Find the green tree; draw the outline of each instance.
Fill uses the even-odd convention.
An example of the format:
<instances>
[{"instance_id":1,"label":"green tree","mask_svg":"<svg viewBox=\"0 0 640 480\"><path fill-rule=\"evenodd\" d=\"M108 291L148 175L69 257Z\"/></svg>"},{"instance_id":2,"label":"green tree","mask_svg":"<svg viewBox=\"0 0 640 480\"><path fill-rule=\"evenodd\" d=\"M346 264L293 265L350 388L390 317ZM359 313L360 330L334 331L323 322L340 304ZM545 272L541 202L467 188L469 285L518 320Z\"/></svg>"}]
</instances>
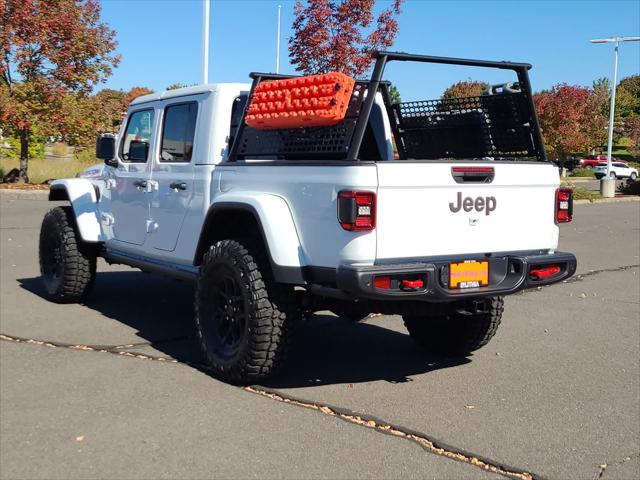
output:
<instances>
[{"instance_id":1,"label":"green tree","mask_svg":"<svg viewBox=\"0 0 640 480\"><path fill-rule=\"evenodd\" d=\"M67 95L88 94L94 85L98 84L111 74L112 68L118 64L119 56L112 54L116 46L114 31L100 21L100 6L97 0L4 0L0 5L0 83L1 97L0 123L20 139L20 180L28 181L29 144L35 127L47 135L58 132L58 125L64 121L63 102Z\"/></svg>"},{"instance_id":2,"label":"green tree","mask_svg":"<svg viewBox=\"0 0 640 480\"><path fill-rule=\"evenodd\" d=\"M166 90L173 90L193 86L196 84L185 84L181 83L177 82L179 83L173 83L166 87Z\"/></svg>"},{"instance_id":3,"label":"green tree","mask_svg":"<svg viewBox=\"0 0 640 480\"><path fill-rule=\"evenodd\" d=\"M392 104L401 103L402 101L400 93L398 89L395 85L390 85L389 89L389 93L391 100Z\"/></svg>"},{"instance_id":4,"label":"green tree","mask_svg":"<svg viewBox=\"0 0 640 480\"><path fill-rule=\"evenodd\" d=\"M470 78L464 81L460 81L451 86L444 91L442 97L444 99L459 98L480 96L489 85L488 83L481 81L473 80Z\"/></svg>"}]
</instances>

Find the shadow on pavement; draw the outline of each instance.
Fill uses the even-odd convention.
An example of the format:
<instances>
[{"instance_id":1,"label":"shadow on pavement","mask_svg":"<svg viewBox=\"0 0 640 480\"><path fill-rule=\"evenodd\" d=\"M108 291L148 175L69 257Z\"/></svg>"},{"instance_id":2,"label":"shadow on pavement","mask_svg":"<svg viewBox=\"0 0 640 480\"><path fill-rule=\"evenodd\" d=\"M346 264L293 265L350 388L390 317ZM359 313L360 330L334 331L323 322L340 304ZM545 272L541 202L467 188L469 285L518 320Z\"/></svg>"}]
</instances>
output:
<instances>
[{"instance_id":1,"label":"shadow on pavement","mask_svg":"<svg viewBox=\"0 0 640 480\"><path fill-rule=\"evenodd\" d=\"M470 362L468 358L451 358L428 354L420 350L408 335L372 324L373 318L357 323L345 321L331 315L314 315L302 325L285 369L276 377L263 385L275 388L289 388L383 380L393 382L411 381L409 377ZM193 285L135 271L98 273L95 287L85 306L137 330L137 334L153 348L181 362L198 363L202 361L195 337L195 324L193 318ZM46 299L40 277L18 279L22 288Z\"/></svg>"}]
</instances>

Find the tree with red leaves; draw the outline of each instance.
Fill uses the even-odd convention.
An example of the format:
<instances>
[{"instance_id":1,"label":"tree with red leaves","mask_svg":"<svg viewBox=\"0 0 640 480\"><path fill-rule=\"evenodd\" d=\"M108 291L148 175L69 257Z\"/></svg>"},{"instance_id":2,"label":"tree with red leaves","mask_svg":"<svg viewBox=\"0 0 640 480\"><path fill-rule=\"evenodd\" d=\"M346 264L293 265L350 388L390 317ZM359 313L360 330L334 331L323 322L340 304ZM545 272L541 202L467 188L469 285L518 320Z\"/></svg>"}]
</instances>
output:
<instances>
[{"instance_id":1,"label":"tree with red leaves","mask_svg":"<svg viewBox=\"0 0 640 480\"><path fill-rule=\"evenodd\" d=\"M600 145L606 135L607 117L598 111L597 97L591 89L584 87L559 84L554 86L548 91L539 92L534 95L534 101L546 148L552 158L563 161L571 154L588 150L595 145Z\"/></svg>"},{"instance_id":2,"label":"tree with red leaves","mask_svg":"<svg viewBox=\"0 0 640 480\"><path fill-rule=\"evenodd\" d=\"M373 27L374 17L372 10L376 0L307 0L306 6L299 0L294 6L295 19L293 25L294 34L289 40L289 52L291 60L296 69L308 75L336 71L353 76L362 75L371 65L373 51L387 48L392 45L398 29L397 16L400 12L400 7L404 0L394 0L391 6L379 14Z\"/></svg>"},{"instance_id":3,"label":"tree with red leaves","mask_svg":"<svg viewBox=\"0 0 640 480\"><path fill-rule=\"evenodd\" d=\"M119 61L119 56L112 54L116 46L114 31L100 21L100 6L97 0L0 0L0 107L0 122L19 137L21 146L20 159L20 179L28 182L28 147L32 131L36 126L42 133L59 133L58 125L64 125L63 108L66 94L85 95L89 94L93 86L104 80Z\"/></svg>"}]
</instances>

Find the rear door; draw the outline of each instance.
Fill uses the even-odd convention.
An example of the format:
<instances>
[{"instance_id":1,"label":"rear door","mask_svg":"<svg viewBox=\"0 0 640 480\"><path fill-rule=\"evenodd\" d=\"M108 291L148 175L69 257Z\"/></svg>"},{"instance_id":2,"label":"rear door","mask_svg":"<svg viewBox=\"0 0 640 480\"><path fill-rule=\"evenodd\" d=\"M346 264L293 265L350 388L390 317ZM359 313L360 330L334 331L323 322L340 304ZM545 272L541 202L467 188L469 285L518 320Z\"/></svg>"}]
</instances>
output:
<instances>
[{"instance_id":1,"label":"rear door","mask_svg":"<svg viewBox=\"0 0 640 480\"><path fill-rule=\"evenodd\" d=\"M557 248L558 228L554 221L555 191L559 185L557 169L548 163L501 163L493 162L466 164L462 163L393 161L378 162L377 225L377 261L383 260L497 252L543 250Z\"/></svg>"},{"instance_id":2,"label":"rear door","mask_svg":"<svg viewBox=\"0 0 640 480\"><path fill-rule=\"evenodd\" d=\"M160 145L158 155L154 163L152 177L156 189L151 196L150 205L151 224L150 231L150 243L153 249L158 250L171 251L175 250L181 227L194 192L193 186L194 166L198 155L206 153L194 151L195 137L199 102L177 99L164 106L162 122L160 130Z\"/></svg>"}]
</instances>

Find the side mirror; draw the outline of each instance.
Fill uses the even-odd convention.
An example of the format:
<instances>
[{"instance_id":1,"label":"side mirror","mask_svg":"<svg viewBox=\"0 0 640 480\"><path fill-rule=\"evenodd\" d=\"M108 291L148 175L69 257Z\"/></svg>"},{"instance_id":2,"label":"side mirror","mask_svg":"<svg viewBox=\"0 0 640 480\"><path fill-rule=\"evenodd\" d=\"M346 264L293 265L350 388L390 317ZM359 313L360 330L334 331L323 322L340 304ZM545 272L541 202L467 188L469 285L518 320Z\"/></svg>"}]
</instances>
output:
<instances>
[{"instance_id":1,"label":"side mirror","mask_svg":"<svg viewBox=\"0 0 640 480\"><path fill-rule=\"evenodd\" d=\"M129 147L129 158L127 159L129 162L144 163L147 161L148 154L149 148L149 143L147 142L136 140L131 140Z\"/></svg>"},{"instance_id":2,"label":"side mirror","mask_svg":"<svg viewBox=\"0 0 640 480\"><path fill-rule=\"evenodd\" d=\"M113 165L116 163L115 158L115 135L111 134L102 134L97 138L96 145L96 157L99 159L104 160L106 165Z\"/></svg>"}]
</instances>

